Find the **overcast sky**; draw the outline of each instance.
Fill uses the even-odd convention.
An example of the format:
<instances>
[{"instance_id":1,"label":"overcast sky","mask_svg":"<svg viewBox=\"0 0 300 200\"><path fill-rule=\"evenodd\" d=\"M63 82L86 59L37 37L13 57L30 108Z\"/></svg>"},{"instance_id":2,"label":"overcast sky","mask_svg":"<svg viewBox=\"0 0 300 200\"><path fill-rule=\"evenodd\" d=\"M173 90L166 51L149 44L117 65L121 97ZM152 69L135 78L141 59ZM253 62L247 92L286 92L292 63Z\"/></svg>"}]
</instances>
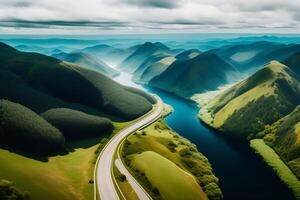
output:
<instances>
[{"instance_id":1,"label":"overcast sky","mask_svg":"<svg viewBox=\"0 0 300 200\"><path fill-rule=\"evenodd\" d=\"M166 33L170 32L174 33L181 32L185 33L200 32L204 33L213 32L228 32L233 33L237 32L248 33L300 33L300 0L0 0L0 33L35 34L96 34L141 33Z\"/></svg>"}]
</instances>

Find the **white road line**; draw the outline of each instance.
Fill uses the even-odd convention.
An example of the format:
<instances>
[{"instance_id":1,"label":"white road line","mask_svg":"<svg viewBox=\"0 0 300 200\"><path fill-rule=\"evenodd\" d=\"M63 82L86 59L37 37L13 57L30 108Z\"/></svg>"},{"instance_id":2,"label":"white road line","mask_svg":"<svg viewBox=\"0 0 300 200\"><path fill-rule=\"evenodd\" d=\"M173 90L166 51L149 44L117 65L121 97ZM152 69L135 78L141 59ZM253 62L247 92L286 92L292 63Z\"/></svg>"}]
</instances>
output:
<instances>
[{"instance_id":1,"label":"white road line","mask_svg":"<svg viewBox=\"0 0 300 200\"><path fill-rule=\"evenodd\" d=\"M119 200L119 196L117 192L113 181L112 172L113 160L114 154L117 148L122 141L129 135L135 131L148 125L156 121L161 116L163 109L163 103L159 97L155 95L157 102L157 107L155 111L153 111L149 114L137 121L133 124L123 129L110 140L101 152L97 160L94 172L94 200L97 200L97 191L101 200ZM139 196L142 190L144 194L145 192L144 196L150 197L145 191L139 184L134 184L136 185L131 185L134 190ZM120 160L120 164L127 170L124 166Z\"/></svg>"}]
</instances>

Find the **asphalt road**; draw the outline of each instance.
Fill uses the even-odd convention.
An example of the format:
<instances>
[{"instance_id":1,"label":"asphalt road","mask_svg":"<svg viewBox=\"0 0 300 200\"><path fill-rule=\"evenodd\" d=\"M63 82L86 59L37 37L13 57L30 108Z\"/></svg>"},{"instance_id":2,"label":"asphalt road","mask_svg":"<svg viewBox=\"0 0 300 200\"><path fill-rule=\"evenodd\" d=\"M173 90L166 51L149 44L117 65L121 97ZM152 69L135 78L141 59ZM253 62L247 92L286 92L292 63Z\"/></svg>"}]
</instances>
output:
<instances>
[{"instance_id":1,"label":"asphalt road","mask_svg":"<svg viewBox=\"0 0 300 200\"><path fill-rule=\"evenodd\" d=\"M157 119L161 117L163 109L163 103L161 99L157 96L155 96L157 100L157 104L154 111L153 111L144 117L140 119L133 124L123 129L111 139L101 152L97 160L96 166L94 174L96 183L95 182L94 195L94 200L96 200L99 195L101 200L120 200L116 187L114 183L114 179L112 174L112 170L114 158L114 154L118 147L121 142L129 135L137 130L147 126L152 123L156 121ZM129 183L140 199L145 199L143 198L149 199L150 197L138 183L129 173L120 159L116 159L117 167L121 169L128 180Z\"/></svg>"}]
</instances>

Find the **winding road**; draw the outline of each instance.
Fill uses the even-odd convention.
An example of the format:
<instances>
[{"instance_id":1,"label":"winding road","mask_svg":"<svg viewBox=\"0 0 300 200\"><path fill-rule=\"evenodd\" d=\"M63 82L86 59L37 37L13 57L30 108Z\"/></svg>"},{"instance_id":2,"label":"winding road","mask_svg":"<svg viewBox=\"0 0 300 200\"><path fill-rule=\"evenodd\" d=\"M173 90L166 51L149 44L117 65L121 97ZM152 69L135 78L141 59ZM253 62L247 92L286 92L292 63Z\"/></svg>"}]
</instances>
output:
<instances>
[{"instance_id":1,"label":"winding road","mask_svg":"<svg viewBox=\"0 0 300 200\"><path fill-rule=\"evenodd\" d=\"M94 200L100 199L103 200L119 200L119 194L122 195L121 191L118 192L119 189L114 182L115 182L112 172L114 161L114 156L115 152L120 144L127 136L131 134L137 130L145 127L151 124L161 117L163 109L163 102L158 96L154 95L157 100L157 104L151 112L138 120L129 126L123 129L112 138L107 144L101 152L97 160L96 165L94 172L94 181L95 179L94 188ZM116 161L116 166L127 178L128 182L136 193L139 199L152 199L147 193L130 174L119 157Z\"/></svg>"}]
</instances>

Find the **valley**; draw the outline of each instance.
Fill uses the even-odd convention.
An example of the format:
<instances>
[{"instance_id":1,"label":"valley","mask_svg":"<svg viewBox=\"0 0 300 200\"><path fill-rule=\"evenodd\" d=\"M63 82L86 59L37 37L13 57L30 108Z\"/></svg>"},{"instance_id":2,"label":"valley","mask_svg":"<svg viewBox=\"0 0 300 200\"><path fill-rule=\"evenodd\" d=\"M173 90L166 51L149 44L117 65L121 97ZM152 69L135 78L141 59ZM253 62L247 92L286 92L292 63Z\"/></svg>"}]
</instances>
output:
<instances>
[{"instance_id":1,"label":"valley","mask_svg":"<svg viewBox=\"0 0 300 200\"><path fill-rule=\"evenodd\" d=\"M38 199L45 193L49 199L117 199L122 198L131 200L139 198L152 199L201 199L206 200L237 199L299 199L299 106L300 102L299 45L277 41L260 41L263 37L258 37L253 41L246 38L218 41L216 46L193 49L178 45L174 48L167 42L155 41L138 42L134 40L120 40L117 46L112 43L104 44L93 41L68 40L66 45L63 40L53 40L53 46L49 46L47 39L38 41L33 45L16 42L15 48L4 43L0 43L0 76L1 162L24 163L24 170L15 164L2 166L1 178L11 181L21 192L26 190L33 199ZM37 177L25 172L38 170ZM42 180L48 187L41 187L39 184ZM69 188L62 192L59 187ZM28 184L23 184L26 179L30 180ZM168 172L174 175L168 177Z\"/></svg>"}]
</instances>

